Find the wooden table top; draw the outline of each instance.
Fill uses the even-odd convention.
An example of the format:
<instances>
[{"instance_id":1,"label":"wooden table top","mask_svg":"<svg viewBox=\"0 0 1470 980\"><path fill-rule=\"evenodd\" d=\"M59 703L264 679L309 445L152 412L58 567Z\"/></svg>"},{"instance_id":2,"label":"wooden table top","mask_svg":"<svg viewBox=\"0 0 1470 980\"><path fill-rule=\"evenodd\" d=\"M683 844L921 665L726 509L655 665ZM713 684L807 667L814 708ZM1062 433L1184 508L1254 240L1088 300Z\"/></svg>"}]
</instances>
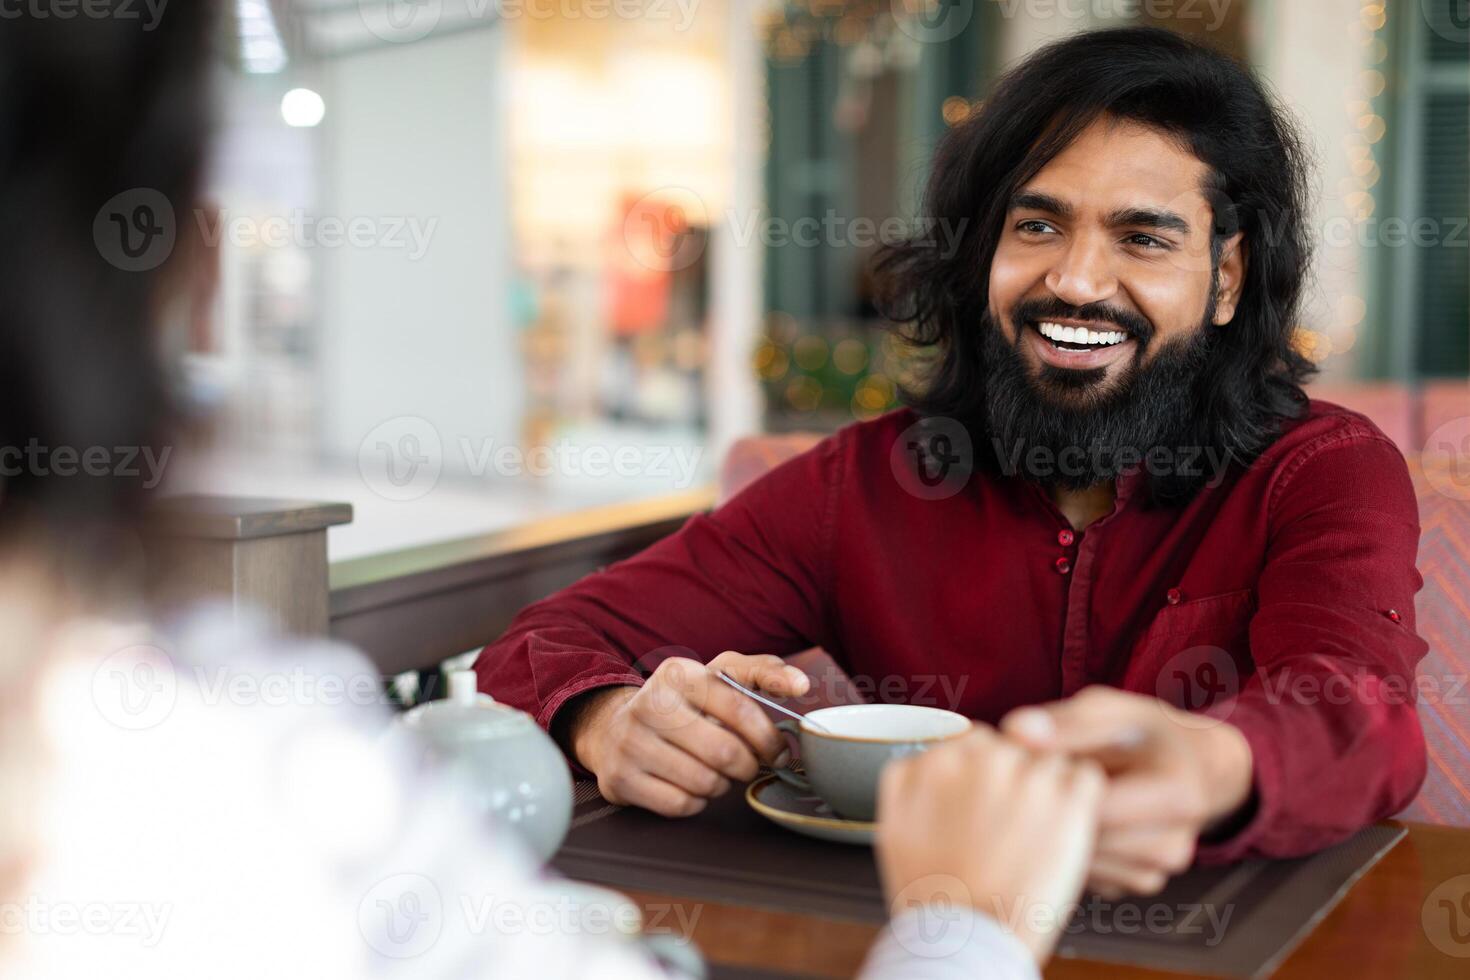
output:
<instances>
[{"instance_id":1,"label":"wooden table top","mask_svg":"<svg viewBox=\"0 0 1470 980\"><path fill-rule=\"evenodd\" d=\"M1408 835L1354 885L1348 894L1288 959L1275 976L1289 980L1404 977L1420 980L1470 977L1470 830L1407 823ZM718 975L848 977L855 975L879 929L873 924L692 899L686 896L631 890L627 893L644 907L649 927L692 937ZM1053 959L1044 973L1049 978L1120 978L1124 980L1177 977L1170 973L1077 960Z\"/></svg>"}]
</instances>

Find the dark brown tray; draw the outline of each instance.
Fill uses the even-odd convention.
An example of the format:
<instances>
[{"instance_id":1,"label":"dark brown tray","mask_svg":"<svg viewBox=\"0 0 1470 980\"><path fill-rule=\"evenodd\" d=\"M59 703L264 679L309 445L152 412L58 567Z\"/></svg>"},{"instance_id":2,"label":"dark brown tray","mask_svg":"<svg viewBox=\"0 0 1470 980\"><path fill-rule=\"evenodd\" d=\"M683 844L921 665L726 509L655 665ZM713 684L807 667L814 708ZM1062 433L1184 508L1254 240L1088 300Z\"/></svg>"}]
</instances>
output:
<instances>
[{"instance_id":1,"label":"dark brown tray","mask_svg":"<svg viewBox=\"0 0 1470 980\"><path fill-rule=\"evenodd\" d=\"M800 914L881 923L887 913L870 849L804 838L770 823L747 806L739 789L712 803L704 813L688 820L668 820L642 810L608 807L589 782L578 786L575 826L552 864L565 875L618 888L637 889ZM1401 827L1382 825L1365 829L1350 840L1311 857L1286 861L1251 861L1225 868L1194 869L1176 878L1162 894L1147 899L1110 903L1088 895L1059 945L1060 956L1222 977L1260 977L1276 967L1346 892L1349 887L1405 834Z\"/></svg>"}]
</instances>

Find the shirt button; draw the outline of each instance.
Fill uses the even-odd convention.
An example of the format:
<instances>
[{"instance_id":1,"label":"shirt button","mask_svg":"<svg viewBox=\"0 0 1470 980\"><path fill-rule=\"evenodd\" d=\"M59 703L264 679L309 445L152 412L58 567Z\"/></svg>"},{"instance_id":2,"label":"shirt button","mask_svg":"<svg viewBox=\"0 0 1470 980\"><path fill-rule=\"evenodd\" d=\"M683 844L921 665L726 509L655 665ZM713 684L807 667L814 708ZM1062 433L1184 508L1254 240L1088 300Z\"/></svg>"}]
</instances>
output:
<instances>
[{"instance_id":1,"label":"shirt button","mask_svg":"<svg viewBox=\"0 0 1470 980\"><path fill-rule=\"evenodd\" d=\"M1068 546L1072 545L1075 539L1074 532L1068 529L1065 529L1058 532L1057 538L1060 545L1064 546Z\"/></svg>"},{"instance_id":2,"label":"shirt button","mask_svg":"<svg viewBox=\"0 0 1470 980\"><path fill-rule=\"evenodd\" d=\"M1057 572L1061 574L1067 574L1071 568L1070 560L1064 556L1056 559L1054 566Z\"/></svg>"},{"instance_id":3,"label":"shirt button","mask_svg":"<svg viewBox=\"0 0 1470 980\"><path fill-rule=\"evenodd\" d=\"M1178 605L1182 598L1182 592L1177 588L1169 588L1166 593L1166 599L1169 605Z\"/></svg>"},{"instance_id":4,"label":"shirt button","mask_svg":"<svg viewBox=\"0 0 1470 980\"><path fill-rule=\"evenodd\" d=\"M1398 623L1401 621L1401 615L1396 609L1389 609L1386 614L1389 619L1393 622Z\"/></svg>"}]
</instances>

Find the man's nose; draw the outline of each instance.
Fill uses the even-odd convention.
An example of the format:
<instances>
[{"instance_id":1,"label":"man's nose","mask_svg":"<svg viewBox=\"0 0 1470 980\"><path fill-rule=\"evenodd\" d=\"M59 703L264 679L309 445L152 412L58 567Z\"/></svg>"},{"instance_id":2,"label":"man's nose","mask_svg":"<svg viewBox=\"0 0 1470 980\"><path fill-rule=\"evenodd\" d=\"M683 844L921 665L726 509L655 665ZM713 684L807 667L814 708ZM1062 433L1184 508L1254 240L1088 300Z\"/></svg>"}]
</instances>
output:
<instances>
[{"instance_id":1,"label":"man's nose","mask_svg":"<svg viewBox=\"0 0 1470 980\"><path fill-rule=\"evenodd\" d=\"M1045 282L1050 291L1064 302L1076 306L1108 300L1117 292L1117 278L1111 263L1111 254L1107 243L1098 236L1085 236L1073 240L1047 275Z\"/></svg>"}]
</instances>

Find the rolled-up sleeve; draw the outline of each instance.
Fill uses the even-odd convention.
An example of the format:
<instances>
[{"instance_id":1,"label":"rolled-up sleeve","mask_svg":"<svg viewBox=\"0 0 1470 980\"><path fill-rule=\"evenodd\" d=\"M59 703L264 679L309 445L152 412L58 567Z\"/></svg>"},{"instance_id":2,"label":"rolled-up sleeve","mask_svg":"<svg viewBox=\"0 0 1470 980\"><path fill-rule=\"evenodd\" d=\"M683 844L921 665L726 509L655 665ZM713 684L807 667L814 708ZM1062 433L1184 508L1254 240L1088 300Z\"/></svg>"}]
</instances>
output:
<instances>
[{"instance_id":1,"label":"rolled-up sleeve","mask_svg":"<svg viewBox=\"0 0 1470 980\"><path fill-rule=\"evenodd\" d=\"M725 650L786 655L823 643L831 632L827 599L833 515L840 483L837 459L844 436L841 432L771 471L712 513L692 516L679 531L630 559L614 564L521 611L504 635L482 651L475 664L481 690L532 715L548 730L558 710L573 696L602 686L638 685L662 659L677 655L707 661Z\"/></svg>"},{"instance_id":2,"label":"rolled-up sleeve","mask_svg":"<svg viewBox=\"0 0 1470 980\"><path fill-rule=\"evenodd\" d=\"M1419 529L1416 496L1401 453L1381 435L1334 433L1305 448L1282 472L1269 498L1270 539L1258 585L1258 607L1250 625L1250 649L1255 668L1234 699L1210 710L1242 730L1254 755L1255 809L1238 833L1200 847L1200 859L1211 864L1253 855L1284 857L1313 852L1344 839L1368 823L1396 814L1412 800L1425 776L1425 745L1416 710L1415 667L1428 648L1415 631L1414 597L1423 582L1415 566Z\"/></svg>"}]
</instances>

